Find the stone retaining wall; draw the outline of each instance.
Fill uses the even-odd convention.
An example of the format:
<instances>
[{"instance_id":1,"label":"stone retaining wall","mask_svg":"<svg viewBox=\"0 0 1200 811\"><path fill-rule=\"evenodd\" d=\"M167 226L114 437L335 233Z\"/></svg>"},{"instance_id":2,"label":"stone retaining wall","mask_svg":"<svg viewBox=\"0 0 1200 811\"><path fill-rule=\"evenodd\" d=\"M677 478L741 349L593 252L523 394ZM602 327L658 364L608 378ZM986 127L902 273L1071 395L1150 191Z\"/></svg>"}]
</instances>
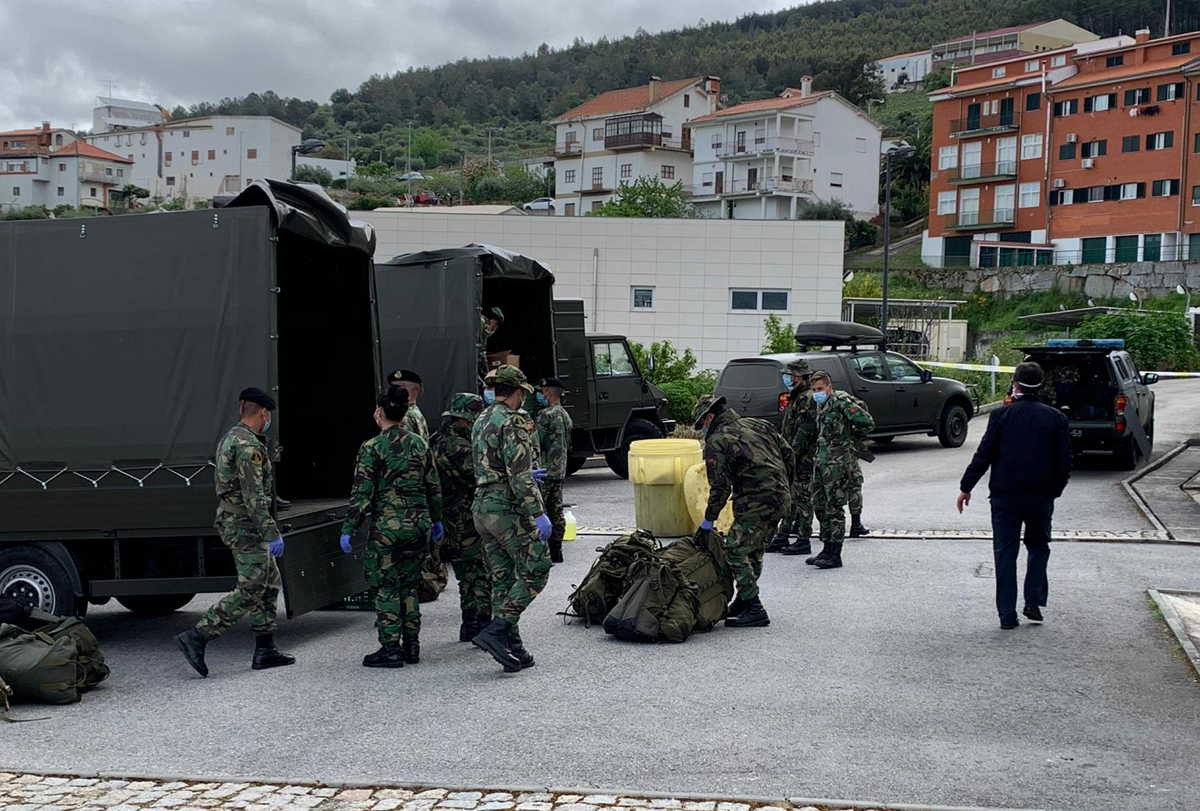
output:
<instances>
[{"instance_id":1,"label":"stone retaining wall","mask_svg":"<svg viewBox=\"0 0 1200 811\"><path fill-rule=\"evenodd\" d=\"M1016 293L1058 290L1063 292L1080 293L1095 298L1121 298L1133 291L1143 298L1162 298L1173 292L1178 284L1195 291L1200 291L1200 261L1181 262L1149 262L1004 268L954 268L922 270L915 273L925 281L969 293L979 291L1004 295Z\"/></svg>"}]
</instances>

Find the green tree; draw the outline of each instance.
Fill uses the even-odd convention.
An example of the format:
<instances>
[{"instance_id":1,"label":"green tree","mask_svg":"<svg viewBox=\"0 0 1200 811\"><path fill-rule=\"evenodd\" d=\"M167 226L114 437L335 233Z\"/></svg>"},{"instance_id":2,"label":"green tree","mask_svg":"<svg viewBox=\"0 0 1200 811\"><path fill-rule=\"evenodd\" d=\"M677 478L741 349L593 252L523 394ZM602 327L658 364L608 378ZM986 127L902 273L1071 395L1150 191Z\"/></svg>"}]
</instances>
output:
<instances>
[{"instance_id":1,"label":"green tree","mask_svg":"<svg viewBox=\"0 0 1200 811\"><path fill-rule=\"evenodd\" d=\"M356 176L364 178L386 178L392 176L394 172L391 166L386 163L379 161L375 161L364 165L359 165L356 170Z\"/></svg>"},{"instance_id":2,"label":"green tree","mask_svg":"<svg viewBox=\"0 0 1200 811\"><path fill-rule=\"evenodd\" d=\"M878 234L878 228L871 223L858 219L846 204L840 201L802 202L797 211L797 220L845 220L845 247L850 248L865 247L875 244Z\"/></svg>"},{"instance_id":3,"label":"green tree","mask_svg":"<svg viewBox=\"0 0 1200 811\"><path fill-rule=\"evenodd\" d=\"M541 177L529 171L520 165L511 165L505 169L503 178L504 188L504 194L506 201L516 204L524 203L542 196L545 192L545 183Z\"/></svg>"},{"instance_id":4,"label":"green tree","mask_svg":"<svg viewBox=\"0 0 1200 811\"><path fill-rule=\"evenodd\" d=\"M294 177L297 182L310 183L318 184L326 188L331 187L333 180L332 174L327 168L309 165L302 165L297 167Z\"/></svg>"},{"instance_id":5,"label":"green tree","mask_svg":"<svg viewBox=\"0 0 1200 811\"><path fill-rule=\"evenodd\" d=\"M716 382L716 373L708 370L696 372L697 359L691 349L685 349L682 355L669 340L660 342L652 342L648 349L640 343L631 341L630 346L639 368L649 380L662 388L668 399L668 409L673 419L683 424L690 424L691 413L700 396L713 392Z\"/></svg>"},{"instance_id":6,"label":"green tree","mask_svg":"<svg viewBox=\"0 0 1200 811\"><path fill-rule=\"evenodd\" d=\"M1178 312L1150 313L1131 311L1102 315L1084 322L1073 334L1080 338L1116 338L1125 340L1126 346L1138 367L1144 370L1191 371L1200 369L1200 357L1195 348L1187 320Z\"/></svg>"},{"instance_id":7,"label":"green tree","mask_svg":"<svg viewBox=\"0 0 1200 811\"><path fill-rule=\"evenodd\" d=\"M763 321L764 339L761 354L765 355L772 354L791 353L797 351L795 339L795 329L792 324L784 323L778 315L771 315Z\"/></svg>"},{"instance_id":8,"label":"green tree","mask_svg":"<svg viewBox=\"0 0 1200 811\"><path fill-rule=\"evenodd\" d=\"M667 218L685 218L693 215L692 208L684 195L681 183L677 182L671 186L664 185L658 177L640 177L629 183L622 182L613 199L590 212L588 216L619 217Z\"/></svg>"},{"instance_id":9,"label":"green tree","mask_svg":"<svg viewBox=\"0 0 1200 811\"><path fill-rule=\"evenodd\" d=\"M442 153L450 149L451 145L449 139L438 131L430 128L422 128L413 135L412 152L414 157L420 157L423 167L433 167L441 165L440 160Z\"/></svg>"}]
</instances>

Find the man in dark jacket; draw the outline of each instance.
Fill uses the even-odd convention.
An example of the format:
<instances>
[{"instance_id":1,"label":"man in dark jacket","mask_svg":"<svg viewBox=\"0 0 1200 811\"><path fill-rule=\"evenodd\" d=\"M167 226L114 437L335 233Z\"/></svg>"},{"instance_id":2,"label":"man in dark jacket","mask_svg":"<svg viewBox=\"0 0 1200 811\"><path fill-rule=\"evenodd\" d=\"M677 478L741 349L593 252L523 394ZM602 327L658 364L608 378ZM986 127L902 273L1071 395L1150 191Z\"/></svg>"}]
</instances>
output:
<instances>
[{"instance_id":1,"label":"man in dark jacket","mask_svg":"<svg viewBox=\"0 0 1200 811\"><path fill-rule=\"evenodd\" d=\"M1043 619L1040 609L1046 605L1048 587L1047 570L1054 500L1061 495L1069 479L1072 459L1067 416L1037 400L1045 376L1039 364L1025 361L1016 367L1012 392L1015 402L992 412L986 432L961 481L957 505L959 513L971 501L971 492L990 465L991 473L989 484L992 517L996 588L996 602L1002 629L1012 629L1020 625L1016 612L1017 587L1016 571L1023 524L1028 557L1024 591L1024 616L1039 623Z\"/></svg>"}]
</instances>

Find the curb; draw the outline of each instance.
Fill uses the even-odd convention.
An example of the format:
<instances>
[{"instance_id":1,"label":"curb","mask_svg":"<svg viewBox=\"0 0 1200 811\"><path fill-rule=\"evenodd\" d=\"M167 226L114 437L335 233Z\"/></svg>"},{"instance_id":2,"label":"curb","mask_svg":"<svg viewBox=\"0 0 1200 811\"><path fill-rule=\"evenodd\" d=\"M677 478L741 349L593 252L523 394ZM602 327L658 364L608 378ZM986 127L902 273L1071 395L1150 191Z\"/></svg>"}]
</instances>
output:
<instances>
[{"instance_id":1,"label":"curb","mask_svg":"<svg viewBox=\"0 0 1200 811\"><path fill-rule=\"evenodd\" d=\"M1133 485L1143 477L1163 466L1175 457L1194 445L1193 440L1186 440L1157 459L1122 481L1121 486L1129 497L1143 514L1157 530L1163 533L1171 540L1177 540L1156 515L1150 506Z\"/></svg>"},{"instance_id":2,"label":"curb","mask_svg":"<svg viewBox=\"0 0 1200 811\"><path fill-rule=\"evenodd\" d=\"M100 771L84 774L63 771L23 769L0 766L0 771L18 775L25 774L43 777L90 778L113 780L194 783L204 782L241 783L253 785L302 786L318 788L343 788L398 789L415 791L441 789L451 792L470 791L519 793L546 793L558 795L590 795L601 794L649 799L673 799L683 801L705 801L737 803L764 806L777 806L783 803L798 806L813 806L830 809L872 809L876 811L1045 811L1041 809L991 806L954 806L896 803L878 803L821 798L744 796L626 790L594 787L559 788L543 786L490 786L468 785L460 786L394 781L323 781L311 778L223 777L208 777L134 774ZM613 811L635 811L617 806L605 806Z\"/></svg>"},{"instance_id":3,"label":"curb","mask_svg":"<svg viewBox=\"0 0 1200 811\"><path fill-rule=\"evenodd\" d=\"M1187 632L1184 623L1168 600L1163 599L1163 595L1170 596L1176 595L1200 597L1200 591L1194 591L1170 589L1153 589L1148 589L1148 593L1158 607L1171 631L1174 633L1197 675L1200 676L1200 654Z\"/></svg>"},{"instance_id":4,"label":"curb","mask_svg":"<svg viewBox=\"0 0 1200 811\"><path fill-rule=\"evenodd\" d=\"M1172 537L1164 530L1151 530L1134 535L1100 531L1094 532L1059 532L1052 535L1052 542L1091 543L1118 543L1193 546L1200 547L1200 539L1185 539ZM922 530L872 530L870 535L861 538L847 539L848 543L877 540L886 541L925 541L929 542L969 540L974 541L991 541L993 536L990 530L967 530L963 531L926 529ZM579 537L604 538L633 533L635 528L627 527L581 528L576 532ZM674 536L664 536L659 540L672 540Z\"/></svg>"}]
</instances>

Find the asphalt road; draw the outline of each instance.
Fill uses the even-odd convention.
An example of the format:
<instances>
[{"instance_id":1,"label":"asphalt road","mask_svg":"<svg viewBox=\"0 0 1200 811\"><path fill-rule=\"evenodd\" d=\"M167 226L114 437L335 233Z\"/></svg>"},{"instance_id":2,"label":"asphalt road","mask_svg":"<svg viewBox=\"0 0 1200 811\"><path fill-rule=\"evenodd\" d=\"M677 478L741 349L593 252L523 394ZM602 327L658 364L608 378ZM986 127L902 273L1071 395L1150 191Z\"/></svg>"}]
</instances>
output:
<instances>
[{"instance_id":1,"label":"asphalt road","mask_svg":"<svg viewBox=\"0 0 1200 811\"><path fill-rule=\"evenodd\" d=\"M935 437L902 437L887 446L875 446L876 462L864 465L864 523L869 527L903 530L985 530L990 521L986 496L986 480L977 487L974 501L961 516L954 509L960 479L986 428L986 415L972 419L967 442L958 449L943 449ZM1110 456L1081 456L1065 494L1056 504L1055 527L1087 531L1149 530L1153 528L1126 495L1120 484L1131 473L1115 468ZM632 485L604 468L582 470L568 480L564 500L572 502L581 527L634 527ZM1156 385L1156 457L1200 431L1200 379L1164 380Z\"/></svg>"},{"instance_id":2,"label":"asphalt road","mask_svg":"<svg viewBox=\"0 0 1200 811\"><path fill-rule=\"evenodd\" d=\"M458 629L453 593L426 608L423 662L396 672L363 669L358 659L375 647L370 613L319 612L282 624L279 641L300 658L295 667L258 673L249 670L251 635L242 627L210 647L211 678L195 678L169 637L195 620L207 597L168 619L139 620L110 604L89 615L113 667L112 679L75 706L20 709L50 720L6 728L0 738L0 767L170 775L404 781L487 787L523 785L801 796L1029 808L1191 810L1200 807L1200 684L1147 604L1146 587L1200 588L1196 548L1162 545L1068 543L1054 548L1047 625L1000 631L991 604L990 546L984 541L865 541L847 546L845 569L819 573L796 558L769 557L762 589L774 622L769 629L719 629L679 645L644 646L611 641L598 627L566 626L556 614L594 557L593 543L575 542L521 626L538 666L517 676L503 676L487 655L451 640Z\"/></svg>"}]
</instances>

